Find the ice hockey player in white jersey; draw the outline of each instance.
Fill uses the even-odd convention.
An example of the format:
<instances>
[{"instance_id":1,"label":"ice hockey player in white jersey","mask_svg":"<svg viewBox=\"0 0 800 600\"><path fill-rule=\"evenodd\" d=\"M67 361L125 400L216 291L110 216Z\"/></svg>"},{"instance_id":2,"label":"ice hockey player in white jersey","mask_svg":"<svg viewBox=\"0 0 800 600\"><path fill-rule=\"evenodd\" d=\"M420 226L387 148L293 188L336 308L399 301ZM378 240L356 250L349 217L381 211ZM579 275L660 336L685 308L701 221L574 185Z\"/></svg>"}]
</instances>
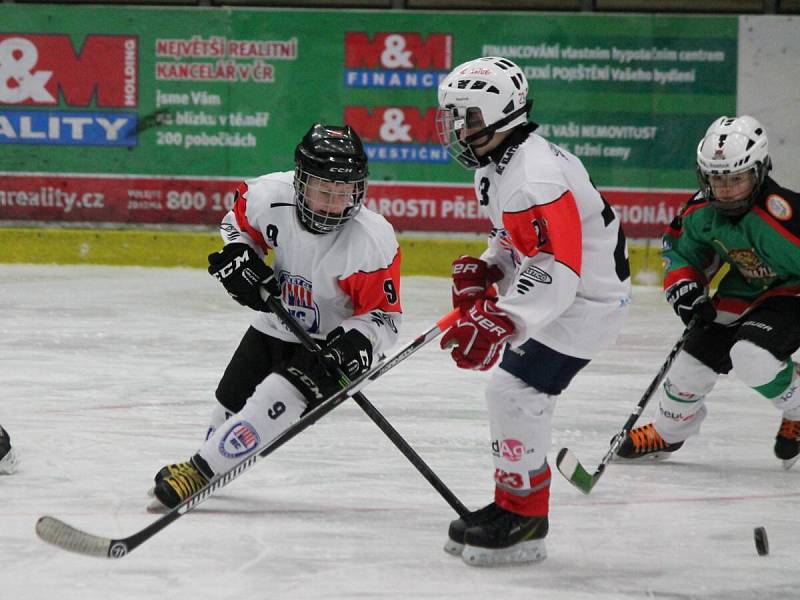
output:
<instances>
[{"instance_id":1,"label":"ice hockey player in white jersey","mask_svg":"<svg viewBox=\"0 0 800 600\"><path fill-rule=\"evenodd\" d=\"M462 310L460 321L442 337L442 348L452 348L452 357L459 368L487 370L500 360L486 386L495 486L494 503L452 522L445 550L474 566L537 561L545 559L551 473L546 456L551 444L551 421L557 398L575 376L596 354L614 341L627 313L631 289L625 237L615 212L596 189L579 159L536 133L537 125L529 120L528 83L519 67L505 58L487 57L460 64L439 84L437 130L449 153L463 166L476 170L474 181L477 198L493 222L487 249L479 258L463 256L453 262L453 304Z\"/></svg>"},{"instance_id":2,"label":"ice hockey player in white jersey","mask_svg":"<svg viewBox=\"0 0 800 600\"><path fill-rule=\"evenodd\" d=\"M10 437L5 429L0 425L0 475L7 475L15 472L19 463L16 449L12 447Z\"/></svg>"},{"instance_id":3,"label":"ice hockey player in white jersey","mask_svg":"<svg viewBox=\"0 0 800 600\"><path fill-rule=\"evenodd\" d=\"M402 316L399 292L400 252L393 228L383 217L362 206L367 184L367 158L360 139L352 128L314 124L295 149L295 171L273 173L239 184L235 205L222 221L223 250L209 255L209 273L216 276L235 301L257 311L223 375L216 391L216 403L205 443L190 460L162 468L155 477L154 495L162 506L172 508L280 434L308 410L341 388L323 362L334 361L352 380L370 367L372 358L395 344ZM324 358L303 348L275 314L269 312L260 289L280 298L287 309L324 348ZM262 259L269 251L275 258L271 269Z\"/></svg>"}]
</instances>

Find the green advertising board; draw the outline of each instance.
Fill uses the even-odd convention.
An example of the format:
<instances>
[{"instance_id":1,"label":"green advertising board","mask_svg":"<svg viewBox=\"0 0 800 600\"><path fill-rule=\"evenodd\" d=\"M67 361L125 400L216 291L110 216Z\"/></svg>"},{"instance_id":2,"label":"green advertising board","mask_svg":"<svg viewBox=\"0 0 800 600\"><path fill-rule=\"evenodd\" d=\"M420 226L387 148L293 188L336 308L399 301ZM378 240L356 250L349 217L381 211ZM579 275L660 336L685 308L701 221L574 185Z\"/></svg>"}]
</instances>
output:
<instances>
[{"instance_id":1,"label":"green advertising board","mask_svg":"<svg viewBox=\"0 0 800 600\"><path fill-rule=\"evenodd\" d=\"M736 112L737 18L521 13L463 13L144 8L2 5L0 10L6 33L0 33L0 218L21 219L214 224L231 203L233 183L238 179L293 168L293 148L312 122L349 123L361 134L370 155L370 202L401 229L467 231L484 229L483 217L472 207L471 175L447 157L435 133L436 87L456 64L483 55L505 56L522 66L531 87L539 132L582 158L597 185L610 193L613 202L647 205L668 200L670 207L693 186L693 146L715 116Z\"/></svg>"}]
</instances>

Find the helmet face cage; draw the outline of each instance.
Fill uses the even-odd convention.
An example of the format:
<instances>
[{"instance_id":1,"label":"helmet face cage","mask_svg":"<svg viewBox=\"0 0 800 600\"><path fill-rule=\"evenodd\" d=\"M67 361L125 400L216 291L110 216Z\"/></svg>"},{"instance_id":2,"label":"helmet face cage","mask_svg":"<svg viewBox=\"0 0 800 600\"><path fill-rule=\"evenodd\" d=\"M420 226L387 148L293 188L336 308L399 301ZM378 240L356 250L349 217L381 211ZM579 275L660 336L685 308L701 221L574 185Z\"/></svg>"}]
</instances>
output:
<instances>
[{"instance_id":1,"label":"helmet face cage","mask_svg":"<svg viewBox=\"0 0 800 600\"><path fill-rule=\"evenodd\" d=\"M362 205L367 185L367 157L360 139L354 130L348 126L341 127L316 124L311 127L295 150L295 202L299 219L305 228L313 233L324 234L338 230L357 214Z\"/></svg>"},{"instance_id":2,"label":"helmet face cage","mask_svg":"<svg viewBox=\"0 0 800 600\"><path fill-rule=\"evenodd\" d=\"M528 85L522 70L512 62L504 58L484 57L459 65L443 80L438 89L439 109L436 122L439 139L453 158L470 170L489 163L488 156L479 156L476 151L491 140L495 133L509 130L527 122L527 115L531 107L531 102L527 100Z\"/></svg>"},{"instance_id":3,"label":"helmet face cage","mask_svg":"<svg viewBox=\"0 0 800 600\"><path fill-rule=\"evenodd\" d=\"M757 120L746 115L739 117L721 117L710 126L697 148L697 172L698 180L704 193L714 208L729 216L737 216L746 213L755 202L758 197L771 164L768 152L768 143L765 130ZM750 173L752 178L752 187L749 194L736 200L728 200L717 198L714 194L712 180L734 179L737 175Z\"/></svg>"},{"instance_id":4,"label":"helmet face cage","mask_svg":"<svg viewBox=\"0 0 800 600\"><path fill-rule=\"evenodd\" d=\"M337 181L316 176L298 167L295 171L295 198L299 217L303 225L313 233L324 234L338 230L358 213L362 205L366 187L366 179L362 178L354 181Z\"/></svg>"},{"instance_id":5,"label":"helmet face cage","mask_svg":"<svg viewBox=\"0 0 800 600\"><path fill-rule=\"evenodd\" d=\"M454 106L438 109L436 117L437 134L441 143L452 157L464 166L471 169L475 169L488 163L488 158L484 156L478 156L475 150L489 142L496 131L491 127L486 127L480 109L475 107L464 108Z\"/></svg>"}]
</instances>

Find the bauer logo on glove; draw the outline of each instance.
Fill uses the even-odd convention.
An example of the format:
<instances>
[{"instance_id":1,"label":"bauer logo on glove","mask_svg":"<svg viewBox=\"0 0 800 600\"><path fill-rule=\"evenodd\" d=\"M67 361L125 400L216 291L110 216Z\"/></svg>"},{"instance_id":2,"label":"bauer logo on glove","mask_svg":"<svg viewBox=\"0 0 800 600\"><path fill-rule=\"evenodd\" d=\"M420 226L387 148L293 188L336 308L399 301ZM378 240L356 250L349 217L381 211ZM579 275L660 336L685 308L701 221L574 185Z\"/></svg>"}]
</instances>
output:
<instances>
[{"instance_id":1,"label":"bauer logo on glove","mask_svg":"<svg viewBox=\"0 0 800 600\"><path fill-rule=\"evenodd\" d=\"M716 311L710 299L706 294L704 286L695 280L684 280L674 284L666 290L666 297L668 302L679 317L687 326L694 316L701 322L710 323L716 319Z\"/></svg>"},{"instance_id":2,"label":"bauer logo on glove","mask_svg":"<svg viewBox=\"0 0 800 600\"><path fill-rule=\"evenodd\" d=\"M504 312L498 309L493 300L478 300L469 310L466 315L461 317L452 328L447 331L442 339L441 348L446 349L452 347L451 356L459 368L479 370L488 370L496 363L507 340L513 335L515 328L513 323Z\"/></svg>"},{"instance_id":3,"label":"bauer logo on glove","mask_svg":"<svg viewBox=\"0 0 800 600\"><path fill-rule=\"evenodd\" d=\"M503 278L503 274L499 267L491 265L480 259L467 256L462 256L452 262L452 300L454 308L459 308L464 312L474 305L476 301L483 299L497 300L493 284Z\"/></svg>"}]
</instances>

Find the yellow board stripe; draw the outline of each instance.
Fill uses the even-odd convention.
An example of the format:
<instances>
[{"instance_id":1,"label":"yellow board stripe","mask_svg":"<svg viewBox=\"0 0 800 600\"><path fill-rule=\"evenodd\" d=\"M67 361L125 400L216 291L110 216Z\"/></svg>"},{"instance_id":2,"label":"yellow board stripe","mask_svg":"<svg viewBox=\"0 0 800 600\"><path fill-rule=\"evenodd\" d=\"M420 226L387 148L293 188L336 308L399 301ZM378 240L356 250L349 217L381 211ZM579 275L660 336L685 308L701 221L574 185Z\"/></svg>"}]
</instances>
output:
<instances>
[{"instance_id":1,"label":"yellow board stripe","mask_svg":"<svg viewBox=\"0 0 800 600\"><path fill-rule=\"evenodd\" d=\"M92 264L130 266L178 267L206 268L207 255L221 247L221 239L216 232L58 228L6 227L0 229L0 263L58 264ZM402 275L450 276L451 261L463 254L479 256L487 245L484 239L475 237L469 239L413 237L400 235L399 239L402 253ZM629 249L632 273L636 283L661 284L660 243L652 240L648 245L644 243L631 244Z\"/></svg>"}]
</instances>

